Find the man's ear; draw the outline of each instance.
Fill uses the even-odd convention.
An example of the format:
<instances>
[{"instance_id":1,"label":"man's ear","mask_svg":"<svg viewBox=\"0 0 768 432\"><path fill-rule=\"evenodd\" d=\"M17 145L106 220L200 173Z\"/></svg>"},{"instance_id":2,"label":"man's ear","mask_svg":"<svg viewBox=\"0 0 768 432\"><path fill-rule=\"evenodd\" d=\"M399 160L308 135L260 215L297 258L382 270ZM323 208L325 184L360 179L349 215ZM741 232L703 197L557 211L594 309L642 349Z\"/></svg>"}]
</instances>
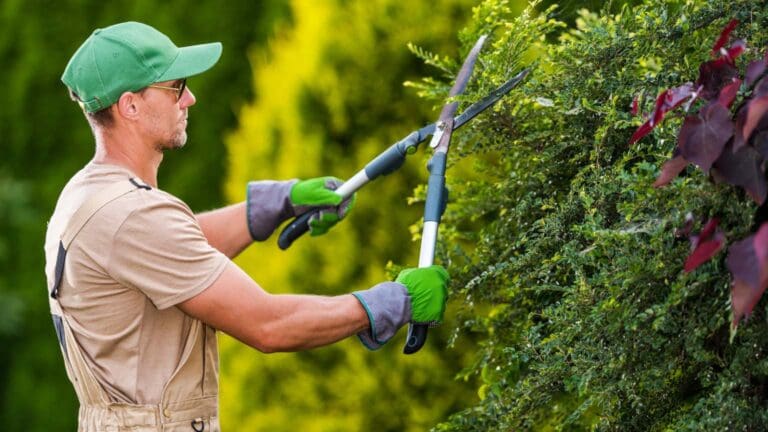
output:
<instances>
[{"instance_id":1,"label":"man's ear","mask_svg":"<svg viewBox=\"0 0 768 432\"><path fill-rule=\"evenodd\" d=\"M116 104L115 104L119 115L124 118L132 120L138 118L141 99L137 93L129 92L124 92L119 98Z\"/></svg>"}]
</instances>

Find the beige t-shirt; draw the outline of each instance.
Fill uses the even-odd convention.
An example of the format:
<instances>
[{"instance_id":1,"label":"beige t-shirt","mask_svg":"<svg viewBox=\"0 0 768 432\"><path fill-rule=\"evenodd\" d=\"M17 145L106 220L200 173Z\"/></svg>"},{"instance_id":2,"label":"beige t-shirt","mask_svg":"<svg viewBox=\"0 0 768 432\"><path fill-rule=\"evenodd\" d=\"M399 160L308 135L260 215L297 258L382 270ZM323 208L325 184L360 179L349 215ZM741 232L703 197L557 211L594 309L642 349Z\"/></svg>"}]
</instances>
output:
<instances>
[{"instance_id":1,"label":"beige t-shirt","mask_svg":"<svg viewBox=\"0 0 768 432\"><path fill-rule=\"evenodd\" d=\"M68 249L63 279L59 292L59 300L80 346L97 379L114 401L143 404L159 403L164 385L178 365L193 319L174 306L195 296L211 285L223 271L228 262L227 258L208 243L193 213L180 199L158 189L138 189L111 202L98 211L77 236ZM115 182L124 181L136 176L125 168L91 162L75 175L63 189L49 223L45 242L46 272L49 294L54 282L54 271L60 237L70 217L90 195Z\"/></svg>"}]
</instances>

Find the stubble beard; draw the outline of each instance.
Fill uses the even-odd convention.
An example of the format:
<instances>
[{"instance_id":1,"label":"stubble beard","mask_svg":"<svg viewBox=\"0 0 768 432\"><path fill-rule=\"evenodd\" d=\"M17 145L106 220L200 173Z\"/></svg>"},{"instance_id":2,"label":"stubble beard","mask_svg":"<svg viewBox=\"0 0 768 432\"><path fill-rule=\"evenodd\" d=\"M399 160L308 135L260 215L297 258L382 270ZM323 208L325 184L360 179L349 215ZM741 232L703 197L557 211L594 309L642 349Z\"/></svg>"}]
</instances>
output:
<instances>
[{"instance_id":1,"label":"stubble beard","mask_svg":"<svg viewBox=\"0 0 768 432\"><path fill-rule=\"evenodd\" d=\"M156 145L156 150L159 152L163 152L169 150L177 150L182 148L185 146L187 139L187 135L186 131L182 130L177 132L169 139L165 141L161 142Z\"/></svg>"}]
</instances>

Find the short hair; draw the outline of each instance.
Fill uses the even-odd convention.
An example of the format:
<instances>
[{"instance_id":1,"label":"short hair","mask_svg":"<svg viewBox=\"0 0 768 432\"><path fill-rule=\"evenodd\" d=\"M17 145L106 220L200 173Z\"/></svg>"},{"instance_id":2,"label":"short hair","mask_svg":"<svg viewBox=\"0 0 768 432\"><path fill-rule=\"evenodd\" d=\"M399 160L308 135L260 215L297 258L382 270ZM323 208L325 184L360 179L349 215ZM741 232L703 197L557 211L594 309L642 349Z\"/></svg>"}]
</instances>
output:
<instances>
[{"instance_id":1,"label":"short hair","mask_svg":"<svg viewBox=\"0 0 768 432\"><path fill-rule=\"evenodd\" d=\"M71 99L80 105L88 121L93 125L106 128L111 126L114 122L111 106L105 108L95 112L87 112L83 107L83 102L75 92L69 89L69 94Z\"/></svg>"}]
</instances>

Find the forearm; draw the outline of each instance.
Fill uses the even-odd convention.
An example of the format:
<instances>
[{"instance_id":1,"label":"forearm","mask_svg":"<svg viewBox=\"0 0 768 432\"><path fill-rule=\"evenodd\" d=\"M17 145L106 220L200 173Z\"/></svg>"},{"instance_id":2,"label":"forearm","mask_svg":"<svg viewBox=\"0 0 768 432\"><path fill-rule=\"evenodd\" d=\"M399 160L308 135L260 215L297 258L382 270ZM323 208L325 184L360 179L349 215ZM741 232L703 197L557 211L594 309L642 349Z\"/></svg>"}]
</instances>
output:
<instances>
[{"instance_id":1,"label":"forearm","mask_svg":"<svg viewBox=\"0 0 768 432\"><path fill-rule=\"evenodd\" d=\"M270 303L272 307L269 318L265 320L261 317L252 317L258 324L258 331L249 332L251 336L242 341L265 352L287 352L303 350L328 345L356 334L369 327L369 320L359 301L351 295L331 297L304 295L273 295Z\"/></svg>"},{"instance_id":2,"label":"forearm","mask_svg":"<svg viewBox=\"0 0 768 432\"><path fill-rule=\"evenodd\" d=\"M326 345L345 338L367 328L370 324L365 310L359 301L351 295L328 297L308 295L275 295L267 293L237 266L231 263L218 279L208 288L196 296L179 304L179 308L186 313L214 327L263 352L293 351Z\"/></svg>"},{"instance_id":3,"label":"forearm","mask_svg":"<svg viewBox=\"0 0 768 432\"><path fill-rule=\"evenodd\" d=\"M202 213L196 215L201 228L209 243L215 248L230 258L234 258L248 246L253 242L247 226L246 217L246 203L242 202L215 210Z\"/></svg>"}]
</instances>

